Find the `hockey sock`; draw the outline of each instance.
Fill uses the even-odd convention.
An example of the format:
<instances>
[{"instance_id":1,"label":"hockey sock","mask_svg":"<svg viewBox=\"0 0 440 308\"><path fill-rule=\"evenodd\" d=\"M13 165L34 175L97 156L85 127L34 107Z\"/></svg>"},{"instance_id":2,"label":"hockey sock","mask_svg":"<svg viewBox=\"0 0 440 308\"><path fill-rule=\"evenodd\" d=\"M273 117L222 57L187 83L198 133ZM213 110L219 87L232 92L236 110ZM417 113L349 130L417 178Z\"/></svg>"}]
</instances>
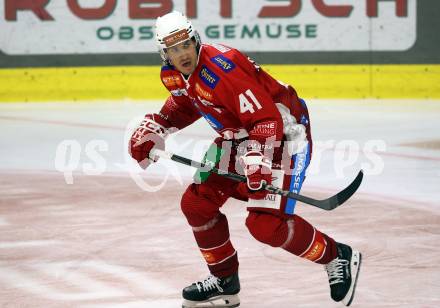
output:
<instances>
[{"instance_id":1,"label":"hockey sock","mask_svg":"<svg viewBox=\"0 0 440 308\"><path fill-rule=\"evenodd\" d=\"M238 271L238 260L237 253L230 240L229 228L226 216L219 211L219 206L212 200L216 200L215 196L209 199L205 197L207 192L201 194L197 186L194 185L189 187L182 198L181 208L193 230L194 237L211 273L217 277L224 277L229 276Z\"/></svg>"},{"instance_id":2,"label":"hockey sock","mask_svg":"<svg viewBox=\"0 0 440 308\"><path fill-rule=\"evenodd\" d=\"M305 220L299 216L295 215L293 218L293 234L292 239L283 245L284 249L298 256L320 264L326 264L336 258L337 254L337 250L335 241L327 235L318 230Z\"/></svg>"},{"instance_id":3,"label":"hockey sock","mask_svg":"<svg viewBox=\"0 0 440 308\"><path fill-rule=\"evenodd\" d=\"M197 227L193 227L193 232L197 243L211 273L218 277L224 277L229 276L238 271L238 262L237 253L232 244L230 238L227 220L225 215L219 213L219 215L204 225Z\"/></svg>"}]
</instances>

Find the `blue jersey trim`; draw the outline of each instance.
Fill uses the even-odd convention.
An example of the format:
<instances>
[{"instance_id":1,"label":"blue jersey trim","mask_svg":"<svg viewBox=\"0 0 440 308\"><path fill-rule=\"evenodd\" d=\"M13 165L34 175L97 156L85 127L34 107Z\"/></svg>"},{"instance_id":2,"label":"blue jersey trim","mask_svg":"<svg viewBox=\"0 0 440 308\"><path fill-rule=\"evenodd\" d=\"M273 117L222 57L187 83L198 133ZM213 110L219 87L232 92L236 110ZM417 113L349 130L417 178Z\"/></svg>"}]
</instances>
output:
<instances>
[{"instance_id":1,"label":"blue jersey trim","mask_svg":"<svg viewBox=\"0 0 440 308\"><path fill-rule=\"evenodd\" d=\"M203 116L212 127L216 130L220 130L224 128L224 126L215 118L210 114L203 113Z\"/></svg>"},{"instance_id":2,"label":"blue jersey trim","mask_svg":"<svg viewBox=\"0 0 440 308\"><path fill-rule=\"evenodd\" d=\"M310 161L310 144L308 141L307 144L300 153L295 154L292 158L295 162L295 164L292 175L290 180L291 180L290 184L289 191L296 193L299 193L302 187L303 183L305 179L305 174L306 170L309 165ZM293 216L297 200L293 199L287 199L285 210L285 213Z\"/></svg>"},{"instance_id":3,"label":"blue jersey trim","mask_svg":"<svg viewBox=\"0 0 440 308\"><path fill-rule=\"evenodd\" d=\"M174 67L169 65L164 65L163 67L162 65L161 71L174 70Z\"/></svg>"}]
</instances>

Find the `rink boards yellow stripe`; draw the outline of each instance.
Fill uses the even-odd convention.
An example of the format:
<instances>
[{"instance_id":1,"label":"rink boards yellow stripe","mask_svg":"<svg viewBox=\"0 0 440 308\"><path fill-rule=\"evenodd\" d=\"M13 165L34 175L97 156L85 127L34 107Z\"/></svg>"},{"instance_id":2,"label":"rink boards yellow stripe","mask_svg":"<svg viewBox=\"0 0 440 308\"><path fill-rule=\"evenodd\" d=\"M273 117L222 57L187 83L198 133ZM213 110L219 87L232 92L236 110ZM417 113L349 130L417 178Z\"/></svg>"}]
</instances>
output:
<instances>
[{"instance_id":1,"label":"rink boards yellow stripe","mask_svg":"<svg viewBox=\"0 0 440 308\"><path fill-rule=\"evenodd\" d=\"M162 99L166 97L167 93L160 81L159 75L160 71L160 66L147 66L143 67L90 67L56 68L12 69L0 69L0 102L47 101L84 101L108 99L112 100L133 99ZM266 70L279 80L292 85L297 89L300 96L304 98L429 98L440 98L440 65L289 65L262 65Z\"/></svg>"}]
</instances>

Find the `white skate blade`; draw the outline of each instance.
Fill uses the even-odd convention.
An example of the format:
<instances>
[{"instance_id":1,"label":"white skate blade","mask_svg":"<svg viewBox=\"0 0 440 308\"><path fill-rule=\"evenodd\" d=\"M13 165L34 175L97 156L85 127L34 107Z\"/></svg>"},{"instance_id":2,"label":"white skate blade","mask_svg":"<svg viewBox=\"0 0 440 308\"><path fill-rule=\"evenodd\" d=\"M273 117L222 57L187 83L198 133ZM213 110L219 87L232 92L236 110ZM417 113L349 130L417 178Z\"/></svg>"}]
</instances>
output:
<instances>
[{"instance_id":1,"label":"white skate blade","mask_svg":"<svg viewBox=\"0 0 440 308\"><path fill-rule=\"evenodd\" d=\"M360 252L356 251L353 251L350 266L352 277L352 282L349 290L346 295L342 301L345 306L349 306L351 304L354 297L357 281L360 268L362 260L362 256Z\"/></svg>"},{"instance_id":2,"label":"white skate blade","mask_svg":"<svg viewBox=\"0 0 440 308\"><path fill-rule=\"evenodd\" d=\"M220 295L205 301L196 301L184 300L182 304L182 308L206 308L221 307L225 308L229 307L236 307L240 306L240 301L238 295Z\"/></svg>"}]
</instances>

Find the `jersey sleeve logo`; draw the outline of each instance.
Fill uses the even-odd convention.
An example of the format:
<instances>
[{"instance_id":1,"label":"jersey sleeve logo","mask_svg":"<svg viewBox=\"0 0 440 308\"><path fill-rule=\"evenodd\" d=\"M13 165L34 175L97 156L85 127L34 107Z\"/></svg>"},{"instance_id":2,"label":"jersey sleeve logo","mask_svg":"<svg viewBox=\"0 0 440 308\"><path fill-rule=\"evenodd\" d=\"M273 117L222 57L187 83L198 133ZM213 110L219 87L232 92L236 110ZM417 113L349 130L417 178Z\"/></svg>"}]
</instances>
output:
<instances>
[{"instance_id":1,"label":"jersey sleeve logo","mask_svg":"<svg viewBox=\"0 0 440 308\"><path fill-rule=\"evenodd\" d=\"M162 80L166 87L173 87L182 88L183 86L183 82L181 78L177 75L170 75L168 76L164 76L163 75Z\"/></svg>"},{"instance_id":2,"label":"jersey sleeve logo","mask_svg":"<svg viewBox=\"0 0 440 308\"><path fill-rule=\"evenodd\" d=\"M178 88L180 89L172 90L169 92L174 96L180 96L185 95L183 96L188 96L188 94L186 90L187 89L182 89Z\"/></svg>"},{"instance_id":3,"label":"jersey sleeve logo","mask_svg":"<svg viewBox=\"0 0 440 308\"><path fill-rule=\"evenodd\" d=\"M202 65L202 68L199 73L199 76L201 79L209 88L214 89L220 79L219 77L210 70L204 65Z\"/></svg>"},{"instance_id":4,"label":"jersey sleeve logo","mask_svg":"<svg viewBox=\"0 0 440 308\"><path fill-rule=\"evenodd\" d=\"M211 57L211 61L223 70L223 71L227 73L234 69L235 68L235 64L229 59L222 55L219 55L212 58Z\"/></svg>"}]
</instances>

